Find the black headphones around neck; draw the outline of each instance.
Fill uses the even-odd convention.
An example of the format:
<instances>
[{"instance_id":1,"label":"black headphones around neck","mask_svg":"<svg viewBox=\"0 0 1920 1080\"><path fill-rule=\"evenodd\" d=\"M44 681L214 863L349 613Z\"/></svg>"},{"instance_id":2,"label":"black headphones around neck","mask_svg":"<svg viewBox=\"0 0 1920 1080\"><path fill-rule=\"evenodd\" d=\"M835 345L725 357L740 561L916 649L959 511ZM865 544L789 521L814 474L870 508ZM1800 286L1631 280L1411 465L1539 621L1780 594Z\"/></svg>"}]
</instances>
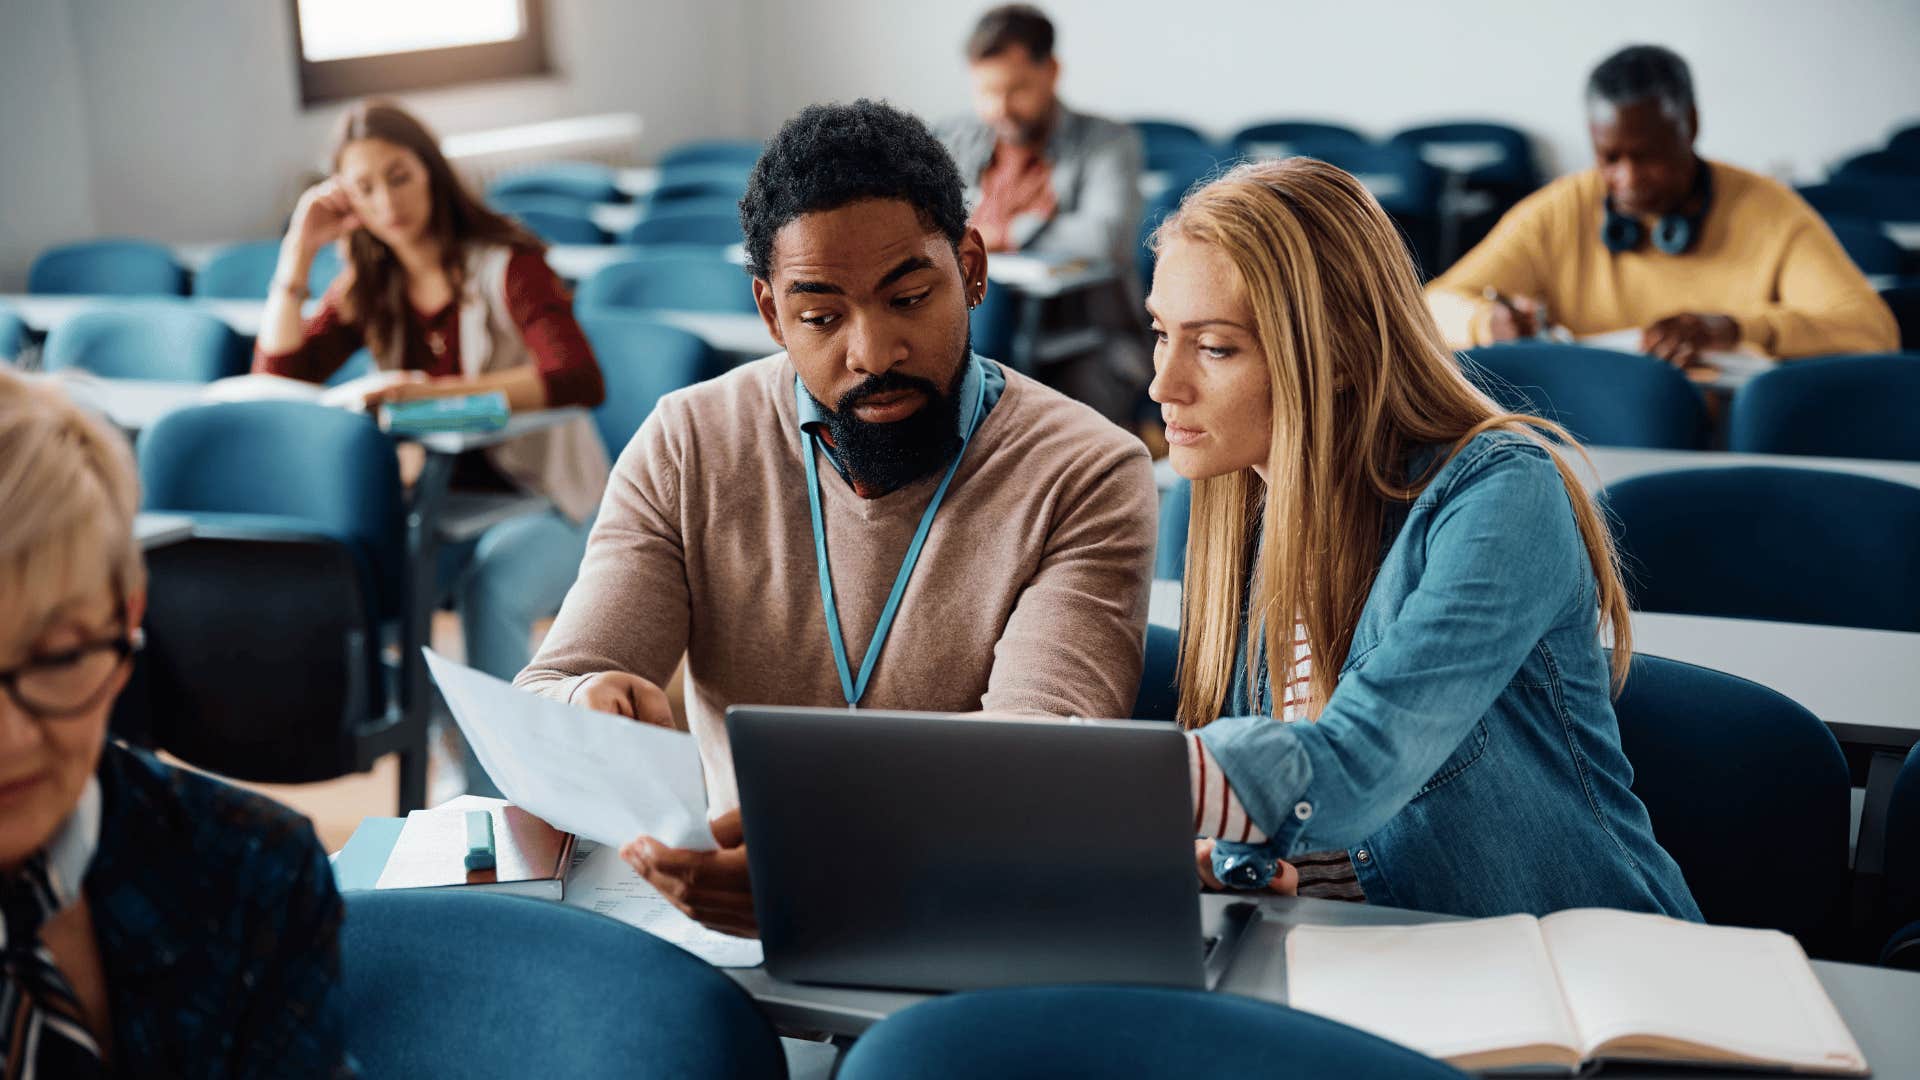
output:
<instances>
[{"instance_id":1,"label":"black headphones around neck","mask_svg":"<svg viewBox=\"0 0 1920 1080\"><path fill-rule=\"evenodd\" d=\"M1689 194L1681 207L1696 206L1691 212L1677 211L1660 217L1652 228L1652 244L1658 250L1669 255L1682 255L1696 243L1703 229L1703 224L1712 202L1711 168L1705 161L1696 158L1696 176ZM1616 212L1610 192L1606 197L1600 236L1609 252L1620 253L1638 250L1646 240L1646 230L1637 217Z\"/></svg>"}]
</instances>

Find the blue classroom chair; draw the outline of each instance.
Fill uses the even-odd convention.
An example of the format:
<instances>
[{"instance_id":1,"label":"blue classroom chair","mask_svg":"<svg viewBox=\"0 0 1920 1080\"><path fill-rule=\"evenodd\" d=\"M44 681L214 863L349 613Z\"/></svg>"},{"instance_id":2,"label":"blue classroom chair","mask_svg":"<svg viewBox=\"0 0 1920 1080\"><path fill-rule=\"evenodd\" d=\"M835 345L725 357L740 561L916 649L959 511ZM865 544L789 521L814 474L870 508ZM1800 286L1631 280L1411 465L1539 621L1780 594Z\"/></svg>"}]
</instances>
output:
<instances>
[{"instance_id":1,"label":"blue classroom chair","mask_svg":"<svg viewBox=\"0 0 1920 1080\"><path fill-rule=\"evenodd\" d=\"M216 299L267 299L277 266L282 240L262 240L225 246L214 252L192 277L192 294L197 297ZM343 264L336 246L330 245L316 253L309 268L307 284L310 294L316 297L324 293L341 271Z\"/></svg>"},{"instance_id":2,"label":"blue classroom chair","mask_svg":"<svg viewBox=\"0 0 1920 1080\"><path fill-rule=\"evenodd\" d=\"M750 280L742 267L727 260L718 250L669 249L642 253L634 259L604 267L582 282L575 296L575 309L582 312L598 308L655 309L756 313Z\"/></svg>"},{"instance_id":3,"label":"blue classroom chair","mask_svg":"<svg viewBox=\"0 0 1920 1080\"><path fill-rule=\"evenodd\" d=\"M1885 916L1896 924L1905 923L1891 935L1880 958L1882 964L1920 972L1920 745L1916 745L1909 753L1895 780L1887 809L1884 896Z\"/></svg>"},{"instance_id":4,"label":"blue classroom chair","mask_svg":"<svg viewBox=\"0 0 1920 1080\"><path fill-rule=\"evenodd\" d=\"M35 259L28 273L28 292L43 294L88 294L134 296L178 296L187 294L187 271L174 260L168 247L142 240L109 239L69 244L48 249Z\"/></svg>"},{"instance_id":5,"label":"blue classroom chair","mask_svg":"<svg viewBox=\"0 0 1920 1080\"><path fill-rule=\"evenodd\" d=\"M1920 488L1867 476L1810 469L1730 466L1637 475L1608 486L1605 493L1635 610L1782 621L1913 632L1920 631L1920 511Z\"/></svg>"},{"instance_id":6,"label":"blue classroom chair","mask_svg":"<svg viewBox=\"0 0 1920 1080\"><path fill-rule=\"evenodd\" d=\"M1191 481L1179 476L1172 485L1160 493L1157 541L1154 576L1155 580L1183 581L1192 499Z\"/></svg>"},{"instance_id":7,"label":"blue classroom chair","mask_svg":"<svg viewBox=\"0 0 1920 1080\"><path fill-rule=\"evenodd\" d=\"M1912 160L1920 161L1920 125L1913 125L1895 132L1889 139L1886 147L1889 151Z\"/></svg>"},{"instance_id":8,"label":"blue classroom chair","mask_svg":"<svg viewBox=\"0 0 1920 1080\"><path fill-rule=\"evenodd\" d=\"M1416 1080L1464 1077L1450 1066L1360 1030L1287 1007L1232 995L1147 987L1067 986L970 992L927 1000L887 1017L861 1037L841 1060L837 1080L972 1080L982 1077L1010 1080L1127 1077L1137 1080L1183 1080L1201 1074L1220 1077L1337 1076L1347 1080Z\"/></svg>"},{"instance_id":9,"label":"blue classroom chair","mask_svg":"<svg viewBox=\"0 0 1920 1080\"><path fill-rule=\"evenodd\" d=\"M609 235L592 220L591 211L592 204L561 195L530 193L511 193L490 197L489 204L494 209L515 218L549 244L601 244L607 242Z\"/></svg>"},{"instance_id":10,"label":"blue classroom chair","mask_svg":"<svg viewBox=\"0 0 1920 1080\"><path fill-rule=\"evenodd\" d=\"M577 908L528 898L421 890L371 891L346 894L347 915L341 933L341 989L347 1015L348 1047L370 1075L434 1080L483 1076L619 1076L642 1080L783 1080L788 1075L781 1044L746 992L721 972L689 953L634 927Z\"/></svg>"},{"instance_id":11,"label":"blue classroom chair","mask_svg":"<svg viewBox=\"0 0 1920 1080\"><path fill-rule=\"evenodd\" d=\"M737 205L725 210L712 205L712 200L703 199L674 204L658 213L650 213L634 224L623 237L623 242L633 245L667 244L680 245L709 245L722 248L742 242L743 234Z\"/></svg>"},{"instance_id":12,"label":"blue classroom chair","mask_svg":"<svg viewBox=\"0 0 1920 1080\"><path fill-rule=\"evenodd\" d=\"M680 208L690 203L712 210L730 209L737 215L739 200L744 196L748 182L748 170L735 166L717 165L713 166L688 166L663 171L657 184L647 195L647 212L652 213Z\"/></svg>"},{"instance_id":13,"label":"blue classroom chair","mask_svg":"<svg viewBox=\"0 0 1920 1080\"><path fill-rule=\"evenodd\" d=\"M697 165L731 165L751 168L758 160L763 149L762 143L750 140L705 140L680 144L663 154L658 163L663 172L682 166Z\"/></svg>"},{"instance_id":14,"label":"blue classroom chair","mask_svg":"<svg viewBox=\"0 0 1920 1080\"><path fill-rule=\"evenodd\" d=\"M246 344L220 317L179 303L131 302L79 312L49 331L41 363L46 371L83 370L102 377L199 383L246 372L249 362Z\"/></svg>"},{"instance_id":15,"label":"blue classroom chair","mask_svg":"<svg viewBox=\"0 0 1920 1080\"><path fill-rule=\"evenodd\" d=\"M1179 701L1177 678L1179 655L1179 636L1176 630L1163 626L1150 624L1147 629L1142 676L1131 714L1132 718L1145 720L1176 721Z\"/></svg>"},{"instance_id":16,"label":"blue classroom chair","mask_svg":"<svg viewBox=\"0 0 1920 1080\"><path fill-rule=\"evenodd\" d=\"M1830 221L1837 219L1855 219L1879 221L1920 221L1920 184L1853 177L1797 188L1797 192L1818 212Z\"/></svg>"},{"instance_id":17,"label":"blue classroom chair","mask_svg":"<svg viewBox=\"0 0 1920 1080\"><path fill-rule=\"evenodd\" d=\"M1550 342L1515 342L1473 349L1460 355L1469 376L1504 409L1537 415L1566 427L1580 442L1596 445L1674 449L1698 449L1705 433L1705 411L1698 392L1680 371L1654 357Z\"/></svg>"},{"instance_id":18,"label":"blue classroom chair","mask_svg":"<svg viewBox=\"0 0 1920 1080\"><path fill-rule=\"evenodd\" d=\"M596 308L581 311L578 318L600 366L606 386L605 401L594 410L594 420L611 459L616 460L663 396L721 373L722 366L714 350L697 335L634 313L614 309Z\"/></svg>"},{"instance_id":19,"label":"blue classroom chair","mask_svg":"<svg viewBox=\"0 0 1920 1080\"><path fill-rule=\"evenodd\" d=\"M1633 790L1646 806L1659 842L1677 861L1708 923L1778 929L1796 936L1812 950L1838 928L1849 886L1850 775L1837 739L1817 716L1774 690L1732 675L1659 657L1635 655L1622 696L1614 703L1623 749L1633 768ZM1791 852L1790 888L1781 885L1782 852Z\"/></svg>"},{"instance_id":20,"label":"blue classroom chair","mask_svg":"<svg viewBox=\"0 0 1920 1080\"><path fill-rule=\"evenodd\" d=\"M1905 262L1906 252L1885 233L1878 222L1860 219L1840 218L1828 218L1827 223L1835 237L1863 275L1874 276L1894 276L1900 273Z\"/></svg>"},{"instance_id":21,"label":"blue classroom chair","mask_svg":"<svg viewBox=\"0 0 1920 1080\"><path fill-rule=\"evenodd\" d=\"M1783 364L1756 377L1733 398L1728 448L1738 452L1920 461L1920 354L1826 356Z\"/></svg>"},{"instance_id":22,"label":"blue classroom chair","mask_svg":"<svg viewBox=\"0 0 1920 1080\"><path fill-rule=\"evenodd\" d=\"M1885 181L1912 183L1920 183L1920 161L1889 150L1877 150L1855 155L1843 161L1832 173L1835 180L1861 179L1871 181Z\"/></svg>"},{"instance_id":23,"label":"blue classroom chair","mask_svg":"<svg viewBox=\"0 0 1920 1080\"><path fill-rule=\"evenodd\" d=\"M601 163L574 161L563 161L544 164L502 176L491 182L486 189L487 202L493 203L497 197L530 195L559 196L590 204L621 201L625 198L615 182L615 170Z\"/></svg>"},{"instance_id":24,"label":"blue classroom chair","mask_svg":"<svg viewBox=\"0 0 1920 1080\"><path fill-rule=\"evenodd\" d=\"M1211 140L1197 128L1181 122L1159 119L1137 119L1130 122L1141 138L1144 146L1150 150L1157 145L1187 145L1205 147L1211 147Z\"/></svg>"},{"instance_id":25,"label":"blue classroom chair","mask_svg":"<svg viewBox=\"0 0 1920 1080\"><path fill-rule=\"evenodd\" d=\"M1904 352L1920 352L1920 284L1898 285L1880 290L1879 295L1893 313L1899 329L1900 347Z\"/></svg>"},{"instance_id":26,"label":"blue classroom chair","mask_svg":"<svg viewBox=\"0 0 1920 1080\"><path fill-rule=\"evenodd\" d=\"M8 310L0 309L0 364L12 364L25 348L29 339L27 327L17 315Z\"/></svg>"},{"instance_id":27,"label":"blue classroom chair","mask_svg":"<svg viewBox=\"0 0 1920 1080\"><path fill-rule=\"evenodd\" d=\"M1357 130L1338 124L1310 121L1271 121L1243 127L1230 138L1229 144L1237 155L1256 160L1300 154L1319 156L1323 149L1330 146L1366 146L1371 141Z\"/></svg>"},{"instance_id":28,"label":"blue classroom chair","mask_svg":"<svg viewBox=\"0 0 1920 1080\"><path fill-rule=\"evenodd\" d=\"M1525 133L1508 125L1489 122L1463 121L1414 127L1399 132L1389 139L1389 145L1406 145L1418 151L1425 147L1446 144L1483 144L1499 150L1500 157L1467 173L1465 178L1469 183L1528 190L1540 185L1540 173L1530 140Z\"/></svg>"}]
</instances>

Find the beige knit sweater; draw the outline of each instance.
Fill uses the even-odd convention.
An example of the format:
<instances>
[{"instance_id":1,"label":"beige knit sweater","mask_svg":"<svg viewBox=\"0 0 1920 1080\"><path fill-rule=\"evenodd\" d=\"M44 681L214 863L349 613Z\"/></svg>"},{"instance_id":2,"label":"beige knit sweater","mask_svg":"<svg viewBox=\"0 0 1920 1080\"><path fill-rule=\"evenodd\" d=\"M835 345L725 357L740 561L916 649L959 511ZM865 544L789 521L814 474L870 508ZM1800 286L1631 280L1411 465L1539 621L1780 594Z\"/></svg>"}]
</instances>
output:
<instances>
[{"instance_id":1,"label":"beige knit sweater","mask_svg":"<svg viewBox=\"0 0 1920 1080\"><path fill-rule=\"evenodd\" d=\"M794 368L781 353L664 398L617 461L576 582L543 646L515 684L564 701L587 674L623 669L664 685L685 653L689 722L703 752L711 808L718 813L738 804L723 719L734 704L845 707L824 622L793 392ZM861 708L1127 716L1140 678L1157 501L1148 456L1141 443L1084 406L1008 369L1006 388L975 434L932 527ZM859 498L828 462L820 461L822 501L834 590L850 664L856 671L938 475L875 499Z\"/></svg>"}]
</instances>

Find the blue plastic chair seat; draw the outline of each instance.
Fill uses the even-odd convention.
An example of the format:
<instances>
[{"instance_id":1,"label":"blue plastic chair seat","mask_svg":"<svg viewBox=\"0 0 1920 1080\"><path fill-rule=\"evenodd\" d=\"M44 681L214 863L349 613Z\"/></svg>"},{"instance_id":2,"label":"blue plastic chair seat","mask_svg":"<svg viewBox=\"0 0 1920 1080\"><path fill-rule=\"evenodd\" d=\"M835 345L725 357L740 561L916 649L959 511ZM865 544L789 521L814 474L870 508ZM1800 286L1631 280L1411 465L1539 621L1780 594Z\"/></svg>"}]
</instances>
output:
<instances>
[{"instance_id":1,"label":"blue plastic chair seat","mask_svg":"<svg viewBox=\"0 0 1920 1080\"><path fill-rule=\"evenodd\" d=\"M1237 154L1252 159L1259 159L1300 154L1319 156L1324 148L1335 146L1366 146L1370 140L1360 132L1344 125L1310 121L1276 121L1250 125L1235 133L1228 142Z\"/></svg>"},{"instance_id":2,"label":"blue plastic chair seat","mask_svg":"<svg viewBox=\"0 0 1920 1080\"><path fill-rule=\"evenodd\" d=\"M113 239L62 245L43 252L28 269L28 292L44 294L87 294L137 296L178 296L187 294L188 272L174 260L168 247L146 241Z\"/></svg>"},{"instance_id":3,"label":"blue plastic chair seat","mask_svg":"<svg viewBox=\"0 0 1920 1080\"><path fill-rule=\"evenodd\" d=\"M192 291L195 297L219 299L267 299L283 243L279 240L262 240L226 246L219 249L193 274ZM311 296L319 296L325 292L342 268L342 261L335 247L330 245L316 253L309 268L307 284Z\"/></svg>"},{"instance_id":4,"label":"blue plastic chair seat","mask_svg":"<svg viewBox=\"0 0 1920 1080\"><path fill-rule=\"evenodd\" d=\"M185 382L206 382L247 371L250 359L245 342L219 317L178 302L136 300L102 306L73 315L49 332L41 363L46 371L83 370L102 377Z\"/></svg>"},{"instance_id":5,"label":"blue plastic chair seat","mask_svg":"<svg viewBox=\"0 0 1920 1080\"><path fill-rule=\"evenodd\" d=\"M1495 160L1472 169L1465 175L1469 183L1531 188L1538 185L1541 177L1526 133L1507 125L1488 122L1455 122L1410 128L1393 135L1389 144L1409 146L1419 151L1426 147L1442 144L1481 144L1498 149L1500 156Z\"/></svg>"},{"instance_id":6,"label":"blue plastic chair seat","mask_svg":"<svg viewBox=\"0 0 1920 1080\"><path fill-rule=\"evenodd\" d=\"M581 310L578 318L599 363L606 386L605 401L594 410L594 420L610 458L617 458L664 395L720 374L723 366L712 348L696 335L633 313L605 307Z\"/></svg>"},{"instance_id":7,"label":"blue plastic chair seat","mask_svg":"<svg viewBox=\"0 0 1920 1080\"><path fill-rule=\"evenodd\" d=\"M1698 392L1684 376L1670 365L1649 356L1547 342L1516 342L1480 348L1461 354L1469 376L1504 409L1540 416L1562 425L1581 442L1595 445L1673 449L1699 449L1705 430L1705 412Z\"/></svg>"},{"instance_id":8,"label":"blue plastic chair seat","mask_svg":"<svg viewBox=\"0 0 1920 1080\"><path fill-rule=\"evenodd\" d=\"M1740 452L1920 461L1920 354L1882 354L1807 359L1784 364L1753 379L1734 398L1729 427L1729 448Z\"/></svg>"},{"instance_id":9,"label":"blue plastic chair seat","mask_svg":"<svg viewBox=\"0 0 1920 1080\"><path fill-rule=\"evenodd\" d=\"M659 244L704 245L722 248L742 242L743 235L738 208L731 200L697 199L668 204L658 212L650 213L634 224L623 237L624 243L638 245Z\"/></svg>"},{"instance_id":10,"label":"blue plastic chair seat","mask_svg":"<svg viewBox=\"0 0 1920 1080\"><path fill-rule=\"evenodd\" d=\"M503 196L540 195L564 197L589 204L620 201L623 197L615 182L615 172L610 166L592 162L553 162L500 177L488 185L486 193L490 203Z\"/></svg>"},{"instance_id":11,"label":"blue plastic chair seat","mask_svg":"<svg viewBox=\"0 0 1920 1080\"><path fill-rule=\"evenodd\" d=\"M756 313L750 281L743 268L727 260L719 250L677 250L644 252L634 259L602 268L581 283L574 299L577 312L601 308L653 309Z\"/></svg>"},{"instance_id":12,"label":"blue plastic chair seat","mask_svg":"<svg viewBox=\"0 0 1920 1080\"><path fill-rule=\"evenodd\" d=\"M662 155L658 163L663 172L680 166L697 165L731 165L749 168L756 163L763 149L759 142L748 140L707 140L680 144Z\"/></svg>"}]
</instances>

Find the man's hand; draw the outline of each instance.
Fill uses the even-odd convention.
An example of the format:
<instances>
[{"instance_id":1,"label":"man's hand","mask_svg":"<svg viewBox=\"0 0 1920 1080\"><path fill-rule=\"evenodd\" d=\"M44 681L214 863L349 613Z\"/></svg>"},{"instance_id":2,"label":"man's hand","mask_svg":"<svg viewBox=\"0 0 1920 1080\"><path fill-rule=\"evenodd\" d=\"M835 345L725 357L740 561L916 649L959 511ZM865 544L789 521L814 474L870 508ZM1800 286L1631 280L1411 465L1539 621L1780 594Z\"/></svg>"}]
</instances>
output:
<instances>
[{"instance_id":1,"label":"man's hand","mask_svg":"<svg viewBox=\"0 0 1920 1080\"><path fill-rule=\"evenodd\" d=\"M1215 841L1211 839L1195 839L1196 869L1203 884L1210 890L1224 891L1228 888L1212 872L1212 857ZM1284 860L1278 860L1275 875L1268 883L1269 890L1282 895L1297 895L1299 880L1297 868Z\"/></svg>"},{"instance_id":2,"label":"man's hand","mask_svg":"<svg viewBox=\"0 0 1920 1080\"><path fill-rule=\"evenodd\" d=\"M1642 332L1641 350L1678 367L1685 367L1696 362L1703 352L1730 350L1739 344L1739 328L1734 319L1724 315L1693 313L1681 313L1664 318L1646 327Z\"/></svg>"},{"instance_id":3,"label":"man's hand","mask_svg":"<svg viewBox=\"0 0 1920 1080\"><path fill-rule=\"evenodd\" d=\"M622 858L679 910L712 930L740 937L757 938L758 934L739 812L737 808L710 822L720 851L703 852L671 848L649 837L640 837L621 849Z\"/></svg>"},{"instance_id":4,"label":"man's hand","mask_svg":"<svg viewBox=\"0 0 1920 1080\"><path fill-rule=\"evenodd\" d=\"M605 671L588 676L571 692L570 703L598 711L624 716L661 727L674 728L675 724L666 694L659 686L639 676L619 671Z\"/></svg>"}]
</instances>

